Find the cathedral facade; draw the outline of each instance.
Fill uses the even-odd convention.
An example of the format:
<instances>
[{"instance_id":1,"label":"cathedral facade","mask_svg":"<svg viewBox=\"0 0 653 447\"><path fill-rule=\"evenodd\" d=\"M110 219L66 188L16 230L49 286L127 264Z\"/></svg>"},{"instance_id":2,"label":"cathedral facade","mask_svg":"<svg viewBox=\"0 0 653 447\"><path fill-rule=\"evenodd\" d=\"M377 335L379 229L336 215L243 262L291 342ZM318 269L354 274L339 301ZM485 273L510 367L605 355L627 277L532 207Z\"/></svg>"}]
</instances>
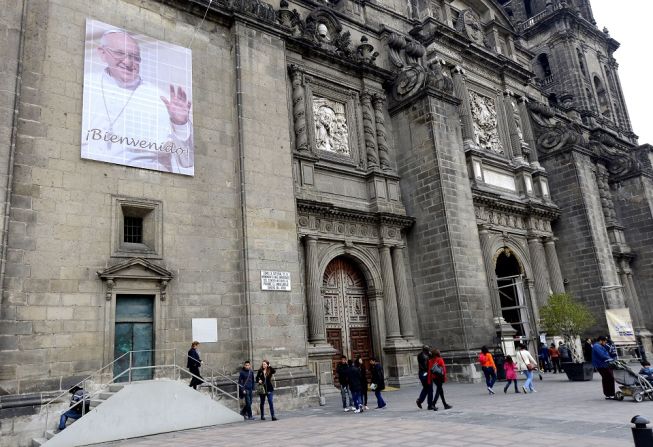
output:
<instances>
[{"instance_id":1,"label":"cathedral facade","mask_svg":"<svg viewBox=\"0 0 653 447\"><path fill-rule=\"evenodd\" d=\"M629 309L636 335L648 348L653 314L653 174L651 145L640 145L629 121L614 54L620 44L595 24L589 0L171 0L21 1L3 10L4 95L0 98L3 200L0 318L0 400L13 399L16 408L38 408L33 396L68 387L130 351L149 351L144 366L169 364L174 351L185 353L196 333L208 337L201 347L205 363L232 373L247 358L257 365L266 357L279 370L280 396L289 405L310 405L332 385L333 361L341 356L381 359L390 385L416 382L415 355L424 343L441 349L455 379L479 380L476 354L483 345L511 350L515 339L535 346L540 340L539 310L553 293L567 292L589 306L598 321L588 336L607 332L605 309Z\"/></svg>"}]
</instances>

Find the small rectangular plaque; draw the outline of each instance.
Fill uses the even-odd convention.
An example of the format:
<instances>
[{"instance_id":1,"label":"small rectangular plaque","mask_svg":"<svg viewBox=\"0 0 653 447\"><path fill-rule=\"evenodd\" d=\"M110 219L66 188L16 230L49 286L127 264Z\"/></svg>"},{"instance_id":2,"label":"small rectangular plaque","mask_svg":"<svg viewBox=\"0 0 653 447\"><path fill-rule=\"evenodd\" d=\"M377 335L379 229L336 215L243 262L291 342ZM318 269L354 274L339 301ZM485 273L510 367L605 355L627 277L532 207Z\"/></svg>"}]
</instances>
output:
<instances>
[{"instance_id":1,"label":"small rectangular plaque","mask_svg":"<svg viewBox=\"0 0 653 447\"><path fill-rule=\"evenodd\" d=\"M291 291L291 283L290 272L272 271L261 271L261 290L284 291Z\"/></svg>"},{"instance_id":2,"label":"small rectangular plaque","mask_svg":"<svg viewBox=\"0 0 653 447\"><path fill-rule=\"evenodd\" d=\"M192 334L193 340L202 343L213 343L218 341L217 318L192 318Z\"/></svg>"}]
</instances>

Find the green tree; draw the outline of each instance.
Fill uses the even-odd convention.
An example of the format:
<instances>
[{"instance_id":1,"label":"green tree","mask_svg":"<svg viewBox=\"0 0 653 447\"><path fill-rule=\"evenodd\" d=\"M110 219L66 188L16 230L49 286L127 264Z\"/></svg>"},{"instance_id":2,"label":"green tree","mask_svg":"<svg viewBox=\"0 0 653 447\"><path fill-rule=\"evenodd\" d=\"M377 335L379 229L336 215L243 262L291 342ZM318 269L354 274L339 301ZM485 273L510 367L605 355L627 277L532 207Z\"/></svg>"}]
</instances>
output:
<instances>
[{"instance_id":1,"label":"green tree","mask_svg":"<svg viewBox=\"0 0 653 447\"><path fill-rule=\"evenodd\" d=\"M577 350L576 340L580 335L594 324L595 320L587 306L575 300L571 295L564 293L550 295L548 303L540 309L540 319L541 327L549 334L562 336L566 344L569 348L574 362L583 362L582 351Z\"/></svg>"}]
</instances>

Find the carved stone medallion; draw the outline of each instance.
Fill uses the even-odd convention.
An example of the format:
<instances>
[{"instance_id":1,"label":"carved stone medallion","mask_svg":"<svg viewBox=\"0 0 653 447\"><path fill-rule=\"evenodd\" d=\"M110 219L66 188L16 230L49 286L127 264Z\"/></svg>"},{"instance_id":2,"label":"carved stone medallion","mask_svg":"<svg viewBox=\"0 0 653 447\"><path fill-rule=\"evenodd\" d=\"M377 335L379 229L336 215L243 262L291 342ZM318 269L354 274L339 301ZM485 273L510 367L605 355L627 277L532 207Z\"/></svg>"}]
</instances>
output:
<instances>
[{"instance_id":1,"label":"carved stone medallion","mask_svg":"<svg viewBox=\"0 0 653 447\"><path fill-rule=\"evenodd\" d=\"M480 18L473 10L468 9L461 12L456 23L456 29L476 44L482 46L484 45L484 36L483 29Z\"/></svg>"},{"instance_id":2,"label":"carved stone medallion","mask_svg":"<svg viewBox=\"0 0 653 447\"><path fill-rule=\"evenodd\" d=\"M327 99L313 96L313 114L315 126L315 145L316 149L335 153L348 156L350 155L348 126L346 121L345 104Z\"/></svg>"},{"instance_id":3,"label":"carved stone medallion","mask_svg":"<svg viewBox=\"0 0 653 447\"><path fill-rule=\"evenodd\" d=\"M481 148L492 151L496 153L503 153L503 147L499 138L497 126L497 116L495 102L490 98L481 95L473 91L470 91L471 107L475 137L475 141Z\"/></svg>"}]
</instances>

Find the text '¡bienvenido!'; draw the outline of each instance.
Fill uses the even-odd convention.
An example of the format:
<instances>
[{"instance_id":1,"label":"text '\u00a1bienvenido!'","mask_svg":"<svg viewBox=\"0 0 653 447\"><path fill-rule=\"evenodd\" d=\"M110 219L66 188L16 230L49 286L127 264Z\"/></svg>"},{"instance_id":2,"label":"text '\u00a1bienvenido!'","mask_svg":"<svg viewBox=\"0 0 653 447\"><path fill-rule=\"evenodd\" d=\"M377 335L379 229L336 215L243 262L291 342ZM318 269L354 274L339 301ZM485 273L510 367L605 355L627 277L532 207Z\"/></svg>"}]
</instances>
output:
<instances>
[{"instance_id":1,"label":"text '\u00a1bienvenido!'","mask_svg":"<svg viewBox=\"0 0 653 447\"><path fill-rule=\"evenodd\" d=\"M175 153L178 155L183 155L188 151L187 149L177 145L172 141L167 141L163 143L154 142L143 139L139 139L125 136L121 136L111 132L96 128L87 130L86 141L101 141L133 147L137 149L170 153Z\"/></svg>"}]
</instances>

